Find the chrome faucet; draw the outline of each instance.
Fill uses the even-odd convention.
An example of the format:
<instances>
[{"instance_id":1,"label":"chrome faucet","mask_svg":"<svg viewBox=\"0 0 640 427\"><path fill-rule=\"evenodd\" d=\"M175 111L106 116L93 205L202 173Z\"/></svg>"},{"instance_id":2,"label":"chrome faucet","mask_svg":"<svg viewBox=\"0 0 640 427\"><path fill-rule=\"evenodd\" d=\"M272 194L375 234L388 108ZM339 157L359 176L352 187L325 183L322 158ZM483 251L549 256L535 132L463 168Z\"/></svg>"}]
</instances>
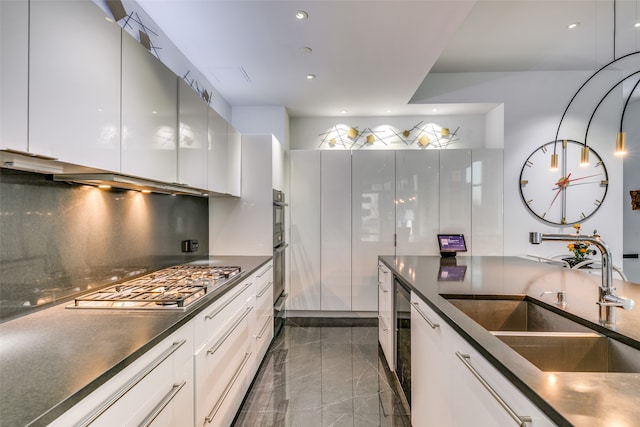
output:
<instances>
[{"instance_id":1,"label":"chrome faucet","mask_svg":"<svg viewBox=\"0 0 640 427\"><path fill-rule=\"evenodd\" d=\"M633 300L628 298L616 296L614 292L613 279L612 256L608 245L599 238L599 236L541 233L537 232L529 232L529 241L533 244L540 244L544 241L585 241L590 243L597 247L601 254L602 281L599 290L599 299L597 303L601 306L601 312L600 319L606 323L611 324L615 323L615 313L609 308L620 307L626 310L630 310L634 308L635 304Z\"/></svg>"}]
</instances>

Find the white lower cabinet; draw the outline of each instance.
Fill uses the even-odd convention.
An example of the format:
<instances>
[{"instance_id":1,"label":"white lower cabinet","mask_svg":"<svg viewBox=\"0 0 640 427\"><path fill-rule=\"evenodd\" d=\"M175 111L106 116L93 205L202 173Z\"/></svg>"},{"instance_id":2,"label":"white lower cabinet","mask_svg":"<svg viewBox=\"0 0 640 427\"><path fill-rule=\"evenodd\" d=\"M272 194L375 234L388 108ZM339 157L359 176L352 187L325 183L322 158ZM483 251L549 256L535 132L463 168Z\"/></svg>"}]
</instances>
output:
<instances>
[{"instance_id":1,"label":"white lower cabinet","mask_svg":"<svg viewBox=\"0 0 640 427\"><path fill-rule=\"evenodd\" d=\"M273 303L273 263L270 262L256 273L256 289L254 322L252 327L253 335L253 352L255 355L255 362L252 367L251 377L255 376L263 358L264 357L273 338L274 334Z\"/></svg>"},{"instance_id":2,"label":"white lower cabinet","mask_svg":"<svg viewBox=\"0 0 640 427\"><path fill-rule=\"evenodd\" d=\"M395 370L394 334L395 332L393 314L393 276L389 268L379 261L378 272L378 308L379 341L391 372Z\"/></svg>"},{"instance_id":3,"label":"white lower cabinet","mask_svg":"<svg viewBox=\"0 0 640 427\"><path fill-rule=\"evenodd\" d=\"M177 331L157 345L52 423L53 427L80 426L213 426L227 427L231 425L257 370L273 338L273 264L269 261L253 274L235 286Z\"/></svg>"},{"instance_id":4,"label":"white lower cabinet","mask_svg":"<svg viewBox=\"0 0 640 427\"><path fill-rule=\"evenodd\" d=\"M247 302L241 308L219 333L210 338L195 354L195 400L196 426L226 426L230 425L242 401L250 381L250 370L252 354L252 346L249 323L249 315L253 308Z\"/></svg>"},{"instance_id":5,"label":"white lower cabinet","mask_svg":"<svg viewBox=\"0 0 640 427\"><path fill-rule=\"evenodd\" d=\"M411 406L413 426L463 426L467 425L488 426L555 426L553 422L465 340L459 335L420 298L412 293L412 317L411 321L412 347L412 399Z\"/></svg>"},{"instance_id":6,"label":"white lower cabinet","mask_svg":"<svg viewBox=\"0 0 640 427\"><path fill-rule=\"evenodd\" d=\"M412 293L411 302L411 363L412 391L411 414L413 427L428 426L452 426L453 397L451 379L451 366L452 362L450 352L445 350L450 348L450 339L454 332L446 323L441 320L429 306Z\"/></svg>"},{"instance_id":7,"label":"white lower cabinet","mask_svg":"<svg viewBox=\"0 0 640 427\"><path fill-rule=\"evenodd\" d=\"M72 425L83 426L164 426L191 425L193 421L193 327L190 322L156 346L89 396L53 422L50 426L59 427Z\"/></svg>"}]
</instances>

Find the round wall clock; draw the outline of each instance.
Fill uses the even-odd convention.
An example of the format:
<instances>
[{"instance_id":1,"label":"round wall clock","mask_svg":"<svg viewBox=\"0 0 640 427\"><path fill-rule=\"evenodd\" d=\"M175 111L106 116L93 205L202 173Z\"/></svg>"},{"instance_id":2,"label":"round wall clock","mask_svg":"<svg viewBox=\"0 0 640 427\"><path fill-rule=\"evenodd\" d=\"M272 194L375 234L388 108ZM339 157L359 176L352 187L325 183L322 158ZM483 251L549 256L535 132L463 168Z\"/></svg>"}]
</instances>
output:
<instances>
[{"instance_id":1,"label":"round wall clock","mask_svg":"<svg viewBox=\"0 0 640 427\"><path fill-rule=\"evenodd\" d=\"M520 176L520 193L525 206L537 217L547 223L557 225L568 225L582 222L594 214L602 204L607 193L608 185L608 177L605 165L600 156L592 149L588 147L589 165L581 166L581 151L585 144L571 140L564 140L555 142L550 142L539 147L527 158L522 168ZM554 152L554 144L556 144L557 162L557 171L550 170L552 156Z\"/></svg>"}]
</instances>

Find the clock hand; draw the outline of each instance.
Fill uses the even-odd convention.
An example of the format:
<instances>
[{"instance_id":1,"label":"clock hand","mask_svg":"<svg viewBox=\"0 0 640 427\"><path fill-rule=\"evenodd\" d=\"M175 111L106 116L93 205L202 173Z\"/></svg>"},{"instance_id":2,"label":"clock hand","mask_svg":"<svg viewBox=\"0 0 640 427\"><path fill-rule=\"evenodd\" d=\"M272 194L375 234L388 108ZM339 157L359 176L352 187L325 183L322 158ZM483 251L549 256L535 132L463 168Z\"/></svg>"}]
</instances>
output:
<instances>
[{"instance_id":1,"label":"clock hand","mask_svg":"<svg viewBox=\"0 0 640 427\"><path fill-rule=\"evenodd\" d=\"M571 173L569 173L566 177L560 178L556 183L557 186L558 184L558 189L553 199L550 204L549 209L550 209L558 197L562 190L566 185L567 181L568 182L571 175Z\"/></svg>"}]
</instances>

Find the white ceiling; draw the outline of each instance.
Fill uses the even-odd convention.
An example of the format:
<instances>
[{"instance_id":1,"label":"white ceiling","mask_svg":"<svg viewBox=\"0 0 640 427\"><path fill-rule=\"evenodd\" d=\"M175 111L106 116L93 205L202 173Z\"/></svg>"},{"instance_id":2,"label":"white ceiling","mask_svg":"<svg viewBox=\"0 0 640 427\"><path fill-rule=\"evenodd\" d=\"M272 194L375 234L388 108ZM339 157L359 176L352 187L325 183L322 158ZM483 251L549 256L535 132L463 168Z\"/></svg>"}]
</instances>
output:
<instances>
[{"instance_id":1,"label":"white ceiling","mask_svg":"<svg viewBox=\"0 0 640 427\"><path fill-rule=\"evenodd\" d=\"M613 59L613 0L388 0L136 0L171 40L232 106L285 105L291 116L338 116L343 109L351 116L367 116L433 114L434 107L440 107L437 114L476 113L487 111L489 105L409 105L409 101L429 72L457 72L563 70L595 70ZM640 29L632 25L640 20L640 0L616 0L616 57L640 49ZM309 19L299 22L294 16L297 10L306 10ZM571 22L581 23L574 31L566 28ZM306 78L309 72L318 76L313 81ZM312 53L303 52L304 47L311 47Z\"/></svg>"}]
</instances>

